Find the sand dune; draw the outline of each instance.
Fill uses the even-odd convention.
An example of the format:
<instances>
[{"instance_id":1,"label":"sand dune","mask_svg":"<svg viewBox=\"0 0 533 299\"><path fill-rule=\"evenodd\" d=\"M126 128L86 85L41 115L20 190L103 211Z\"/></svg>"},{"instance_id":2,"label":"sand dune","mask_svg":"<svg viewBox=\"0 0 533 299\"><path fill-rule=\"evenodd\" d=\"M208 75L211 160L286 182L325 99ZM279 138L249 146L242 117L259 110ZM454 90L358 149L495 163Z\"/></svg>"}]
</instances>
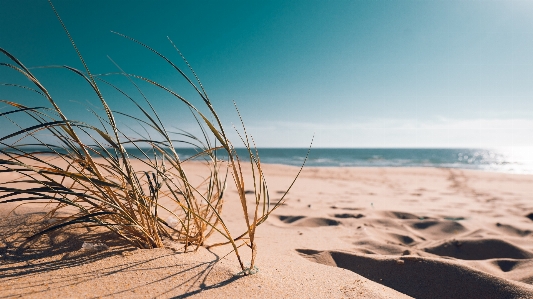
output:
<instances>
[{"instance_id":1,"label":"sand dune","mask_svg":"<svg viewBox=\"0 0 533 299\"><path fill-rule=\"evenodd\" d=\"M410 296L418 298L533 298L533 176L448 169L420 168L306 168L288 196L289 200L274 213L258 230L258 273L248 277L238 277L239 267L229 247L217 247L212 250L201 248L195 253L179 253L180 244L168 243L167 249L137 250L117 239L108 231L80 228L52 233L31 244L22 240L39 220L39 212L30 206L2 219L0 229L2 235L0 246L0 298L23 297L48 297L233 298L398 298ZM265 164L265 174L274 200L288 185L298 168ZM241 211L234 188L229 188L224 212L231 230L240 231L242 227ZM107 250L92 252L81 249L82 242L99 240L109 246ZM216 236L207 243L220 241ZM10 208L3 206L3 216Z\"/></svg>"},{"instance_id":2,"label":"sand dune","mask_svg":"<svg viewBox=\"0 0 533 299\"><path fill-rule=\"evenodd\" d=\"M531 286L500 278L477 270L454 261L423 257L405 256L397 258L386 256L376 256L360 255L348 252L338 251L326 251L298 250L304 257L315 262L347 269L374 281L416 298L522 298L530 296L532 291Z\"/></svg>"}]
</instances>

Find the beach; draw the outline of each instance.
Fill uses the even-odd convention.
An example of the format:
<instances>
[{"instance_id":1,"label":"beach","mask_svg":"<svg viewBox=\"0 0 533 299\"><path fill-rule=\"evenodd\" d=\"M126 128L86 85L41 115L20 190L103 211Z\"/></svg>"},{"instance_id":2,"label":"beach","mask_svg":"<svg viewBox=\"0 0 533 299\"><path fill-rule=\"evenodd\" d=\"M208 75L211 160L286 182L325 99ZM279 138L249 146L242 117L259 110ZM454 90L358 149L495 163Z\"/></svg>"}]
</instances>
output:
<instances>
[{"instance_id":1,"label":"beach","mask_svg":"<svg viewBox=\"0 0 533 299\"><path fill-rule=\"evenodd\" d=\"M529 298L533 298L533 106L532 95L533 1L401 1L154 1L31 1L3 0L0 12L0 170L0 298Z\"/></svg>"},{"instance_id":2,"label":"beach","mask_svg":"<svg viewBox=\"0 0 533 299\"><path fill-rule=\"evenodd\" d=\"M14 204L1 205L0 240L0 298L331 298L533 298L533 175L514 174L431 167L305 167L283 204L257 230L257 273L249 276L239 275L240 267L230 245L182 253L183 245L167 241L165 249L135 249L105 229L76 227L54 231L34 241L25 241L43 214L41 207L34 205L23 206L10 213ZM272 164L263 164L272 202L280 198L298 172L298 167ZM236 235L243 232L242 208L234 185L228 184L223 212L229 228ZM101 250L82 249L83 242L106 244ZM203 171L200 162L188 165L193 173ZM215 234L206 243L213 244L223 240ZM6 174L0 174L0 182L8 181ZM250 260L243 249L244 260Z\"/></svg>"}]
</instances>

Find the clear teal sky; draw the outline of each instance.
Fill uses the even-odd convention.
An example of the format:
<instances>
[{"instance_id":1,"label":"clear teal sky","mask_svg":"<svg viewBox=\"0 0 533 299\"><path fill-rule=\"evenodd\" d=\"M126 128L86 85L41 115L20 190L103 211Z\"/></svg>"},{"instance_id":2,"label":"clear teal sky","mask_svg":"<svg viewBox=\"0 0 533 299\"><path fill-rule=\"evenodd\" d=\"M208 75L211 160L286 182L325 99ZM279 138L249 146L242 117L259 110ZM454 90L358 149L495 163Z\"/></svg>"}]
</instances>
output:
<instances>
[{"instance_id":1,"label":"clear teal sky","mask_svg":"<svg viewBox=\"0 0 533 299\"><path fill-rule=\"evenodd\" d=\"M109 32L114 30L131 36L151 46L183 66L179 56L168 42L166 35L174 41L198 74L215 106L226 124L238 123L232 101L236 102L251 133L260 147L306 147L314 133L316 147L480 147L533 145L533 2L512 0L446 1L429 0L425 1L340 1L75 1L55 0L54 5L73 36L93 73L116 72L107 55L128 72L151 78L190 98L197 106L201 104L177 73L147 50ZM2 0L0 12L0 46L14 54L27 66L65 64L82 68L76 55L47 1ZM64 71L39 69L34 72L63 104L66 113L72 118L83 118L84 109L78 102L98 104L97 100L76 77ZM148 87L152 101L166 123L186 129L191 128L181 106L167 96ZM112 108L133 113L126 100L110 91L105 95ZM0 98L16 101L31 101L11 87L0 87ZM0 82L18 82L12 72L0 68Z\"/></svg>"}]
</instances>

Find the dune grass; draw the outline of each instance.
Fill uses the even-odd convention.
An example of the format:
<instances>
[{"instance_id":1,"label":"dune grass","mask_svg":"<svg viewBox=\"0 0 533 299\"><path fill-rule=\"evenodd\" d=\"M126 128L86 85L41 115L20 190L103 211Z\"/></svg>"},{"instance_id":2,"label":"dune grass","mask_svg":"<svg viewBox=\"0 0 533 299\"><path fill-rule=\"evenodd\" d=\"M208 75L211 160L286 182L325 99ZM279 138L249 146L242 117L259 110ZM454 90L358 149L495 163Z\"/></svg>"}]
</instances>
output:
<instances>
[{"instance_id":1,"label":"dune grass","mask_svg":"<svg viewBox=\"0 0 533 299\"><path fill-rule=\"evenodd\" d=\"M43 102L31 107L23 105L16 101L1 100L11 110L0 113L3 118L11 121L18 129L0 137L0 172L16 175L14 179L0 182L0 203L40 203L48 207L43 228L31 237L35 238L54 230L65 229L74 224L105 227L138 248L163 248L163 240L167 238L184 243L184 251L206 245L206 241L214 232L222 235L227 241L210 246L231 245L244 274L255 272L256 230L285 199L285 195L277 202L271 203L258 152L245 129L239 136L248 153L247 159L252 171L252 181L245 184L253 185L254 194L246 194L242 161L228 137L220 119L199 79L169 38L171 44L186 64L194 79L190 78L181 68L155 50L130 37L116 33L147 49L173 67L199 95L207 112L203 112L182 96L157 82L141 76L120 71L113 74L93 75L90 71L58 13L49 2L84 67L83 71L67 66L60 66L76 76L81 76L90 87L100 102L103 113L91 110L98 121L94 125L68 118L39 79L21 61L2 47L0 51L7 58L7 62L1 62L0 66L31 80L32 87L6 83L43 96ZM201 138L184 132L179 133L180 139L167 129L136 82L148 83L168 93L191 111L202 133ZM229 231L222 215L225 188L229 180L235 184L246 224L246 230L236 235ZM174 145L183 142L193 145L198 152L194 158L204 161L207 173L201 183L193 185L183 166L192 159L181 160ZM139 110L142 117L136 117L111 109L100 89L101 84L108 85L125 97ZM144 103L138 102L120 88L105 80L106 76L125 76L139 92ZM117 115L142 124L150 133L129 137L125 129L114 120ZM243 246L251 250L250 267L245 267L239 251ZM144 170L135 169L133 160L141 161ZM34 123L16 121L19 115L23 115ZM135 148L141 156L134 156L126 148ZM163 219L162 214L170 215L175 224ZM246 196L254 196L250 206ZM220 160L223 152L226 161ZM299 171L289 189L298 176Z\"/></svg>"}]
</instances>

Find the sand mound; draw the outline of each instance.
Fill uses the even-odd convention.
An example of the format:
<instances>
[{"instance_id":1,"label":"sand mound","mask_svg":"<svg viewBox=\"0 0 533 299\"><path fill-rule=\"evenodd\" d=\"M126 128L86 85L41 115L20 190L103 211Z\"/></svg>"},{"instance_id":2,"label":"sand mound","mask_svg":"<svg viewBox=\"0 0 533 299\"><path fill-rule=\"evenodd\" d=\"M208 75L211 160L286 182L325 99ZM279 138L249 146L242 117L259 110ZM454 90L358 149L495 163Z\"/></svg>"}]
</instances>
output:
<instances>
[{"instance_id":1,"label":"sand mound","mask_svg":"<svg viewBox=\"0 0 533 299\"><path fill-rule=\"evenodd\" d=\"M454 240L446 241L436 246L423 249L430 253L442 256L452 257L465 260L479 260L500 258L523 259L533 258L533 253L525 250L517 246L500 239L458 239Z\"/></svg>"},{"instance_id":2,"label":"sand mound","mask_svg":"<svg viewBox=\"0 0 533 299\"><path fill-rule=\"evenodd\" d=\"M153 250L136 250L105 230L76 227L47 234L37 240L30 241L25 238L38 229L42 211L33 209L20 210L6 217L7 207L0 204L0 297L52 298L57 297L172 298L407 298L411 296L418 298L533 298L533 216L533 176L424 168L307 168L288 195L290 199L259 227L256 238L258 249L257 261L258 273L248 277L239 276L240 269L230 247L200 248L197 252L181 253L183 244L166 243L168 248ZM230 187L226 192L226 203L223 214L232 232L243 233L242 211L235 188ZM270 190L285 190L298 169L293 167L265 164L263 170L268 179ZM84 250L84 242L105 244L102 250ZM208 243L224 241L215 235ZM250 195L249 204L256 200ZM250 259L244 251L244 260Z\"/></svg>"},{"instance_id":3,"label":"sand mound","mask_svg":"<svg viewBox=\"0 0 533 299\"><path fill-rule=\"evenodd\" d=\"M344 219L349 218L354 218L356 219L364 217L364 215L362 214L355 214L347 213L343 213L341 214L334 214L333 217L338 218Z\"/></svg>"},{"instance_id":4,"label":"sand mound","mask_svg":"<svg viewBox=\"0 0 533 299\"><path fill-rule=\"evenodd\" d=\"M317 263L343 268L354 272L374 281L416 298L525 298L532 295L531 288L520 283L506 280L474 269L453 261L409 256L399 257L358 255L353 253L338 251L320 251L300 249L298 252L307 259Z\"/></svg>"},{"instance_id":5,"label":"sand mound","mask_svg":"<svg viewBox=\"0 0 533 299\"><path fill-rule=\"evenodd\" d=\"M523 209L531 209L533 203L530 191L533 181L532 176L522 176L486 173L473 171L405 169L367 169L365 174L360 174L352 189L359 190L358 200L353 202L347 200L327 206L313 201L314 211L309 212L318 217L328 212L341 222L344 232L328 231L339 236L346 244L334 246L315 245L295 249L301 256L316 263L348 269L371 280L416 298L533 298L533 273L527 268L533 266L533 245L530 239L533 227L530 217L523 217ZM368 182L374 182L380 177L382 185L370 189ZM357 210L357 213L337 213L338 210Z\"/></svg>"},{"instance_id":6,"label":"sand mound","mask_svg":"<svg viewBox=\"0 0 533 299\"><path fill-rule=\"evenodd\" d=\"M317 217L295 216L278 216L278 219L284 223L296 226L305 227L309 227L332 226L336 226L342 224L339 221L332 219L321 217Z\"/></svg>"}]
</instances>

